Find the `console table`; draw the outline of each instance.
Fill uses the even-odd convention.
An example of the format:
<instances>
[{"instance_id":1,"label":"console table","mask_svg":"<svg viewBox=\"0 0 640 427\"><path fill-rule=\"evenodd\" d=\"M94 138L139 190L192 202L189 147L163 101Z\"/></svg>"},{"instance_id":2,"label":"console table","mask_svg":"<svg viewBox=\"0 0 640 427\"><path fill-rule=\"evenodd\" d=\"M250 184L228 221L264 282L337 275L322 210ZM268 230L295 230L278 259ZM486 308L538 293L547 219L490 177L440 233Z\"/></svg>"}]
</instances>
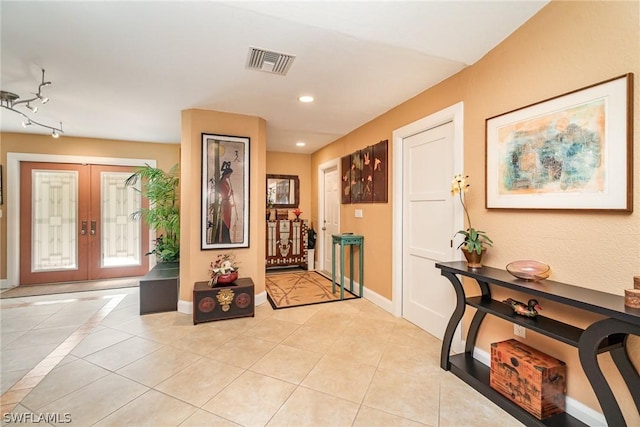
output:
<instances>
[{"instance_id":1,"label":"console table","mask_svg":"<svg viewBox=\"0 0 640 427\"><path fill-rule=\"evenodd\" d=\"M340 284L341 292L340 300L344 299L344 251L346 245L350 247L350 290L353 294L354 273L353 250L353 246L359 246L359 278L360 284L358 297L362 297L363 293L363 264L364 260L363 247L363 243L364 237L360 235L354 235L350 233L344 233L337 235L332 235L332 292L335 292L335 287L336 283L335 278L335 245L338 244L341 250L340 255Z\"/></svg>"},{"instance_id":2,"label":"console table","mask_svg":"<svg viewBox=\"0 0 640 427\"><path fill-rule=\"evenodd\" d=\"M549 280L530 282L515 278L505 270L488 267L469 269L465 262L435 263L442 273L452 284L456 294L456 307L446 328L441 351L441 368L450 371L525 424L535 426L581 426L586 425L565 413L539 420L489 387L489 368L472 357L480 325L487 314L518 324L577 348L581 365L597 397L609 426L627 426L614 395L599 365L597 357L600 353L609 352L633 397L636 408L640 411L640 376L629 359L626 346L628 335L640 335L640 310L624 306L624 297ZM510 306L492 299L490 285L502 287L600 315L605 317L583 329L540 315L532 319L514 314ZM450 349L455 330L462 318L467 305L477 309L470 324L464 353L451 356ZM475 279L481 291L481 296L467 297L458 275Z\"/></svg>"}]
</instances>

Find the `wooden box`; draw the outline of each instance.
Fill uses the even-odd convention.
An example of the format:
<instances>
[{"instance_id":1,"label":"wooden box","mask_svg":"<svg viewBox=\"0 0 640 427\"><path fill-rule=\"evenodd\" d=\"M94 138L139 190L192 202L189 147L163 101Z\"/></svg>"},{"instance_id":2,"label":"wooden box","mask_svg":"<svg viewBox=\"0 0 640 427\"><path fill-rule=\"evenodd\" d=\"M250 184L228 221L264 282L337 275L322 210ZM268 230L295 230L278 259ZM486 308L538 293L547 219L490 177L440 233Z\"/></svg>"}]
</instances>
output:
<instances>
[{"instance_id":1,"label":"wooden box","mask_svg":"<svg viewBox=\"0 0 640 427\"><path fill-rule=\"evenodd\" d=\"M543 419L555 414L565 412L566 374L566 364L561 361L543 353L514 339L491 344L491 355L490 386L509 399L539 419Z\"/></svg>"},{"instance_id":2,"label":"wooden box","mask_svg":"<svg viewBox=\"0 0 640 427\"><path fill-rule=\"evenodd\" d=\"M222 286L210 287L208 282L196 282L194 286L193 295L193 320L194 324L210 321L243 317L253 317L255 304L254 297L254 284L251 278L241 278L232 283Z\"/></svg>"}]
</instances>

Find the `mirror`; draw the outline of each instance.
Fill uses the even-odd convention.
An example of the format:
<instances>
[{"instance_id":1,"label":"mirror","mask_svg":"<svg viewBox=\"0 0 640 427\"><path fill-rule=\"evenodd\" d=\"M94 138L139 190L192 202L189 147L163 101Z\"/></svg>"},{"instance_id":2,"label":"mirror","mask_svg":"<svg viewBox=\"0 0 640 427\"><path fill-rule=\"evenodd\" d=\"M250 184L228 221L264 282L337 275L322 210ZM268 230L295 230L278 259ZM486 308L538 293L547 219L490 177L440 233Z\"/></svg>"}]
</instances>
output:
<instances>
[{"instance_id":1,"label":"mirror","mask_svg":"<svg viewBox=\"0 0 640 427\"><path fill-rule=\"evenodd\" d=\"M267 200L267 208L297 208L299 205L299 180L298 176L290 175L273 175L267 174L267 186L266 190Z\"/></svg>"}]
</instances>

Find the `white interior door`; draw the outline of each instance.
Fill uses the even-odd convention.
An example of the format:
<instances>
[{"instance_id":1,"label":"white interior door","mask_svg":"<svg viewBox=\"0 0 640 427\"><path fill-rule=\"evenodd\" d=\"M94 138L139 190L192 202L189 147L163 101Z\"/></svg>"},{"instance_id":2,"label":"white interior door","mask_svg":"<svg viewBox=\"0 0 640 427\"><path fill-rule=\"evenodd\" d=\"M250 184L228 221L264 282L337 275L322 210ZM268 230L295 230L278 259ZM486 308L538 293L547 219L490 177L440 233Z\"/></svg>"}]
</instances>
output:
<instances>
[{"instance_id":1,"label":"white interior door","mask_svg":"<svg viewBox=\"0 0 640 427\"><path fill-rule=\"evenodd\" d=\"M451 285L435 266L435 262L455 260L450 241L455 225L454 204L450 192L450 184L454 174L454 150L453 137L454 127L452 121L403 139L403 218L402 305L403 317L422 328L436 337L442 338L449 319L455 306L455 294Z\"/></svg>"},{"instance_id":2,"label":"white interior door","mask_svg":"<svg viewBox=\"0 0 640 427\"><path fill-rule=\"evenodd\" d=\"M319 271L327 276L331 276L332 262L332 255L331 251L332 245L332 235L340 233L340 196L339 173L337 164L321 171L321 177L323 185L322 202L320 208L322 213L320 220L322 224L320 228L318 239L321 240L320 251L318 255L319 265ZM336 262L336 274L339 278L340 271L338 262Z\"/></svg>"}]
</instances>

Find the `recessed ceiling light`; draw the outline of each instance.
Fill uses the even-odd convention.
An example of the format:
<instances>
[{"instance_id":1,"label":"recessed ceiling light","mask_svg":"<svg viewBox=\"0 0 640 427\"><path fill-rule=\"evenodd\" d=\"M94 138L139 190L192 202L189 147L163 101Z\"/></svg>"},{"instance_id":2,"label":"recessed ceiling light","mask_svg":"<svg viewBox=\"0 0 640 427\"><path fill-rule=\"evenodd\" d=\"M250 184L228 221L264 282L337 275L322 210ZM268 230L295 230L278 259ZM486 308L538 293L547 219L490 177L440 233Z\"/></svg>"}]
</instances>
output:
<instances>
[{"instance_id":1,"label":"recessed ceiling light","mask_svg":"<svg viewBox=\"0 0 640 427\"><path fill-rule=\"evenodd\" d=\"M301 96L297 99L301 102L305 103L309 103L314 101L314 97L313 96L305 95L303 96Z\"/></svg>"},{"instance_id":2,"label":"recessed ceiling light","mask_svg":"<svg viewBox=\"0 0 640 427\"><path fill-rule=\"evenodd\" d=\"M306 144L305 142L299 141L301 142L297 142L296 145L296 146L301 147L305 146Z\"/></svg>"}]
</instances>

